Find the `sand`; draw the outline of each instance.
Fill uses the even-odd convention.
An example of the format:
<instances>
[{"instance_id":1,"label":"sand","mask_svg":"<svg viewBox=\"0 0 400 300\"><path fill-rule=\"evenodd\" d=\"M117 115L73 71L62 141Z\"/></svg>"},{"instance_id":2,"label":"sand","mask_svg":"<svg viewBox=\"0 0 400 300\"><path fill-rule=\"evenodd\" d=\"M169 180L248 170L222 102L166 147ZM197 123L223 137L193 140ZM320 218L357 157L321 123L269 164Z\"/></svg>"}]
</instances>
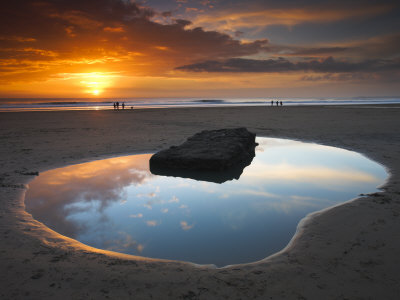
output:
<instances>
[{"instance_id":1,"label":"sand","mask_svg":"<svg viewBox=\"0 0 400 300\"><path fill-rule=\"evenodd\" d=\"M376 106L255 107L217 108L189 108L110 111L34 112L0 113L0 299L244 299L398 299L400 292L400 105ZM357 151L386 166L392 175L381 191L314 214L303 220L289 246L277 254L258 262L218 269L181 262L153 260L103 251L88 247L58 234L32 218L25 210L24 197L29 181L35 177L31 174L67 165L119 155L152 151L183 142L188 136L205 129L233 128L241 125L260 136L286 138L329 145Z\"/></svg>"}]
</instances>

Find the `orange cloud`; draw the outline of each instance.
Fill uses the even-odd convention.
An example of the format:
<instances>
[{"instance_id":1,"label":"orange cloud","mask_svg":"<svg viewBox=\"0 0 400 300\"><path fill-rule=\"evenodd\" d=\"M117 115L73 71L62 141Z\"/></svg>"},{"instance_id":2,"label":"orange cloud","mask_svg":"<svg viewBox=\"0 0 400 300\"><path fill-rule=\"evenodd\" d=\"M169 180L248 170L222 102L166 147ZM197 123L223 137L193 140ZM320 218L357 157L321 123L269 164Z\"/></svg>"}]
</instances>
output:
<instances>
[{"instance_id":1,"label":"orange cloud","mask_svg":"<svg viewBox=\"0 0 400 300\"><path fill-rule=\"evenodd\" d=\"M187 12L197 12L200 10L198 8L194 7L186 7L185 10Z\"/></svg>"},{"instance_id":2,"label":"orange cloud","mask_svg":"<svg viewBox=\"0 0 400 300\"><path fill-rule=\"evenodd\" d=\"M243 43L225 34L212 31L206 31L200 28L188 29L189 21L177 20L172 24L159 24L148 19L153 14L151 10L140 8L134 3L129 2L105 0L93 1L62 0L57 2L44 0L39 3L34 2L21 7L11 2L1 14L0 21L0 84L5 85L14 85L20 82L28 83L61 78L60 74L106 72L118 72L123 76L164 76L180 63L187 63L208 57L229 57L256 54L264 49L267 41ZM18 14L13 13L18 10ZM29 47L25 44L29 42Z\"/></svg>"},{"instance_id":3,"label":"orange cloud","mask_svg":"<svg viewBox=\"0 0 400 300\"><path fill-rule=\"evenodd\" d=\"M102 29L106 32L110 32L119 33L125 32L124 28L122 27L106 27Z\"/></svg>"},{"instance_id":4,"label":"orange cloud","mask_svg":"<svg viewBox=\"0 0 400 300\"><path fill-rule=\"evenodd\" d=\"M36 40L37 39L27 37L17 36L0 36L0 40L7 40L21 42L35 42Z\"/></svg>"}]
</instances>

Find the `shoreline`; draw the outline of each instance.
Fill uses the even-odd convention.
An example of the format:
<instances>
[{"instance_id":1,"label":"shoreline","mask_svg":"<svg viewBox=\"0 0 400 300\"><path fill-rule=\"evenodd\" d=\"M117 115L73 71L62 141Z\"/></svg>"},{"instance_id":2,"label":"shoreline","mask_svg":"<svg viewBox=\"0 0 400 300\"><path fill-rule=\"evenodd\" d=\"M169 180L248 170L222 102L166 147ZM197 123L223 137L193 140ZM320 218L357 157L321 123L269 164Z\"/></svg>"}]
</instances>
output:
<instances>
[{"instance_id":1,"label":"shoreline","mask_svg":"<svg viewBox=\"0 0 400 300\"><path fill-rule=\"evenodd\" d=\"M35 298L83 298L86 292L93 298L119 297L126 298L136 296L140 298L161 297L174 299L194 294L198 299L243 298L260 298L297 299L300 295L308 299L348 297L361 297L395 299L399 293L400 276L397 271L400 262L396 255L399 249L400 210L399 151L400 137L397 131L400 113L397 109L392 111L364 108L361 112L350 107L316 106L286 107L272 111L268 107L190 108L135 110L130 114L114 114L109 111L91 111L33 112L25 113L27 125L21 124L18 113L0 113L0 137L4 143L0 149L2 156L0 160L1 171L0 218L1 232L0 261L3 271L1 297L22 299L28 296ZM260 135L309 141L356 151L388 168L390 176L382 191L369 196L347 201L339 206L315 213L302 224L302 232L296 234L285 249L258 262L214 269L194 266L189 263L117 256L80 245L45 228L24 211L24 190L16 187L28 183L32 177L19 174L18 170L42 171L76 163L100 159L106 155L115 156L161 148L184 140L191 134L204 129L244 126Z\"/></svg>"},{"instance_id":2,"label":"shoreline","mask_svg":"<svg viewBox=\"0 0 400 300\"><path fill-rule=\"evenodd\" d=\"M170 109L188 109L217 108L230 108L253 107L264 108L281 109L285 107L342 107L365 108L400 108L400 100L397 102L388 102L380 101L383 103L374 102L370 103L366 102L362 103L356 103L352 102L346 103L337 103L329 102L325 103L317 102L297 103L288 101L287 103L283 102L283 106L270 105L271 99L261 102L225 103L211 103L205 102L202 104L192 103L194 104L170 104L166 103L162 104L151 104L147 103L137 104L128 103L125 109L116 109L111 106L111 102L100 103L100 104L91 106L87 105L77 106L70 105L60 106L40 106L43 104L23 104L28 106L26 107L18 104L8 104L0 105L0 113L31 112L63 112L72 111L76 112L83 111L118 111L123 112L137 110ZM217 101L225 101L223 100L214 100Z\"/></svg>"}]
</instances>

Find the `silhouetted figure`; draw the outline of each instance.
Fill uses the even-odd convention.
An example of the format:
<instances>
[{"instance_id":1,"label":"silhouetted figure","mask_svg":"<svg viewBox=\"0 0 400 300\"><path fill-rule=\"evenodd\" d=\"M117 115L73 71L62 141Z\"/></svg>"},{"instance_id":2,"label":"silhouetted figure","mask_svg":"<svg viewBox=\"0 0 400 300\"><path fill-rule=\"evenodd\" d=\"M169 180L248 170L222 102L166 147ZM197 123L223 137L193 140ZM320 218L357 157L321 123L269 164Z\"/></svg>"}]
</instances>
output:
<instances>
[{"instance_id":1,"label":"silhouetted figure","mask_svg":"<svg viewBox=\"0 0 400 300\"><path fill-rule=\"evenodd\" d=\"M271 104L272 107L274 103L274 102L272 99Z\"/></svg>"},{"instance_id":2,"label":"silhouetted figure","mask_svg":"<svg viewBox=\"0 0 400 300\"><path fill-rule=\"evenodd\" d=\"M125 103L123 101L122 106L123 111L125 108ZM282 104L281 103L281 105L282 105Z\"/></svg>"},{"instance_id":3,"label":"silhouetted figure","mask_svg":"<svg viewBox=\"0 0 400 300\"><path fill-rule=\"evenodd\" d=\"M116 105L118 111L119 109L119 102L116 102Z\"/></svg>"},{"instance_id":4,"label":"silhouetted figure","mask_svg":"<svg viewBox=\"0 0 400 300\"><path fill-rule=\"evenodd\" d=\"M276 101L276 106L279 106L279 101Z\"/></svg>"},{"instance_id":5,"label":"silhouetted figure","mask_svg":"<svg viewBox=\"0 0 400 300\"><path fill-rule=\"evenodd\" d=\"M117 103L113 102L113 107L115 111L116 109L116 104Z\"/></svg>"},{"instance_id":6,"label":"silhouetted figure","mask_svg":"<svg viewBox=\"0 0 400 300\"><path fill-rule=\"evenodd\" d=\"M281 100L280 102L280 106L284 105L283 104Z\"/></svg>"}]
</instances>

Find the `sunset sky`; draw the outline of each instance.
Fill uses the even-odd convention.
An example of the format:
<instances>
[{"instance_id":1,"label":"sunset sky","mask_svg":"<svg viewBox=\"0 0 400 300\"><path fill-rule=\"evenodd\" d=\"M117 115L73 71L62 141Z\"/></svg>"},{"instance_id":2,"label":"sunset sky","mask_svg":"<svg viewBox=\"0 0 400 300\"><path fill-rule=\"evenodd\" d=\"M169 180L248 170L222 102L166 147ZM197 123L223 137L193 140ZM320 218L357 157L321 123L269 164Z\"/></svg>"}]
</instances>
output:
<instances>
[{"instance_id":1,"label":"sunset sky","mask_svg":"<svg viewBox=\"0 0 400 300\"><path fill-rule=\"evenodd\" d=\"M206 97L315 97L400 96L400 5L398 1L330 1L258 0L238 1L214 0L153 0L141 1L117 0L12 0L2 2L0 13L0 97Z\"/></svg>"}]
</instances>

